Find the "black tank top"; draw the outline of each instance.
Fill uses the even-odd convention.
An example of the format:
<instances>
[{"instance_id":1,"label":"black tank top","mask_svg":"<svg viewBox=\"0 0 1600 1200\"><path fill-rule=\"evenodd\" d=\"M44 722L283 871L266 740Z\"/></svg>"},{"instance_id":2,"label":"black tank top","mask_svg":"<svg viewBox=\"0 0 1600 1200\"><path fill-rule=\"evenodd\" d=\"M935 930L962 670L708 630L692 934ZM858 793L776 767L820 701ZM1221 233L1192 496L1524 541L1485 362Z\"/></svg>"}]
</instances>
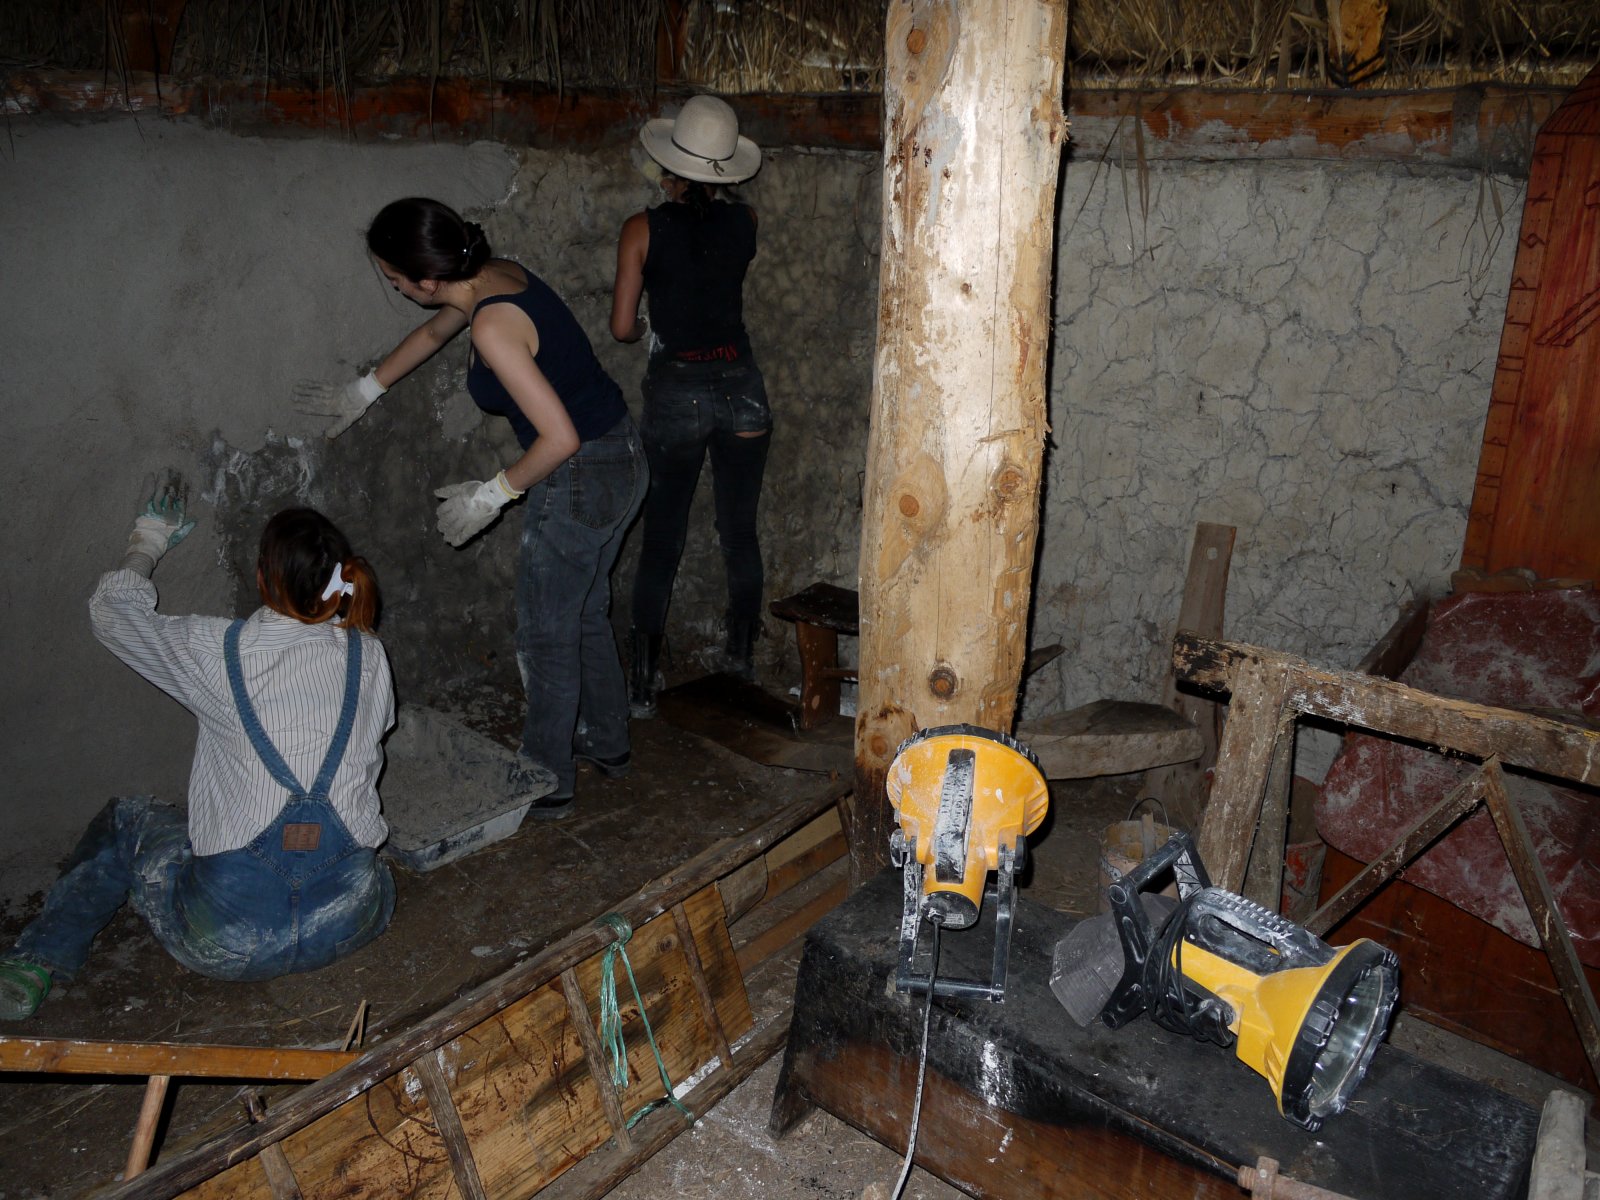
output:
<instances>
[{"instance_id":1,"label":"black tank top","mask_svg":"<svg viewBox=\"0 0 1600 1200\"><path fill-rule=\"evenodd\" d=\"M539 350L534 360L563 403L582 443L606 434L627 411L620 389L602 367L585 332L565 302L537 276L523 268L529 282L524 290L491 297L479 303L473 314L488 304L511 303L523 311L531 319L539 336ZM469 364L467 380L469 394L482 410L507 417L524 451L539 434L496 375L474 350Z\"/></svg>"},{"instance_id":2,"label":"black tank top","mask_svg":"<svg viewBox=\"0 0 1600 1200\"><path fill-rule=\"evenodd\" d=\"M661 343L652 356L697 361L735 360L751 353L742 317L742 287L748 265L756 253L756 225L750 207L716 200L705 217L699 219L688 204L668 202L648 211L649 243L643 274L652 330Z\"/></svg>"}]
</instances>

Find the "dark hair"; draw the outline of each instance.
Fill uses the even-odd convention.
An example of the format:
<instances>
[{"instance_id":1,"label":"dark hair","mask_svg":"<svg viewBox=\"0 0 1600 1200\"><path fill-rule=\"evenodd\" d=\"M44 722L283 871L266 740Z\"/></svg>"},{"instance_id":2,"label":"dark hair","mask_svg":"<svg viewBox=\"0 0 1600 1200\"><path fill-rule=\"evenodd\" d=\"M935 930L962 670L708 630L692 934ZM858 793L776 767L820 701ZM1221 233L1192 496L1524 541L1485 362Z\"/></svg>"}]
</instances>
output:
<instances>
[{"instance_id":1,"label":"dark hair","mask_svg":"<svg viewBox=\"0 0 1600 1200\"><path fill-rule=\"evenodd\" d=\"M346 626L371 634L377 619L379 596L375 574L367 560L355 555L345 535L322 514L310 508L290 508L273 515L262 532L258 556L258 585L263 603L274 611L311 625L340 617ZM344 581L354 587L351 594L336 593L324 599L323 594L337 565Z\"/></svg>"},{"instance_id":2,"label":"dark hair","mask_svg":"<svg viewBox=\"0 0 1600 1200\"><path fill-rule=\"evenodd\" d=\"M678 202L683 204L700 220L704 220L711 214L714 186L703 182L684 178L669 171L664 172L686 185Z\"/></svg>"},{"instance_id":3,"label":"dark hair","mask_svg":"<svg viewBox=\"0 0 1600 1200\"><path fill-rule=\"evenodd\" d=\"M464 220L456 211L433 199L414 197L394 201L383 208L366 231L368 251L416 283L426 280L450 281L465 280L476 275L491 256L489 244L480 225Z\"/></svg>"}]
</instances>

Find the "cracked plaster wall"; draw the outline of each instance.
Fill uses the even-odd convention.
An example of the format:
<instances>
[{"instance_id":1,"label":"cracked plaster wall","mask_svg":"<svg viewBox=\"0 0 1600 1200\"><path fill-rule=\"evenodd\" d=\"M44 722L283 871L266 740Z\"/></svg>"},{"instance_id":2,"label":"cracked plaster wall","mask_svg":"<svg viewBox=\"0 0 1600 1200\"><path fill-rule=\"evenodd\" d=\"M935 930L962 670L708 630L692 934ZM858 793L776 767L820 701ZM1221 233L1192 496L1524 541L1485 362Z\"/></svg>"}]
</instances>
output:
<instances>
[{"instance_id":1,"label":"cracked plaster wall","mask_svg":"<svg viewBox=\"0 0 1600 1200\"><path fill-rule=\"evenodd\" d=\"M1100 697L1157 698L1166 669L1196 521L1237 526L1226 605L1226 635L1336 666L1354 666L1413 594L1443 591L1459 557L1503 318L1524 184L1468 171L1367 163L1170 161L1148 165L1146 216L1135 170L1076 162L1065 173L1061 205L1047 493L1034 612L1034 644L1065 643L1069 652L1030 683L1027 711L1045 713Z\"/></svg>"}]
</instances>

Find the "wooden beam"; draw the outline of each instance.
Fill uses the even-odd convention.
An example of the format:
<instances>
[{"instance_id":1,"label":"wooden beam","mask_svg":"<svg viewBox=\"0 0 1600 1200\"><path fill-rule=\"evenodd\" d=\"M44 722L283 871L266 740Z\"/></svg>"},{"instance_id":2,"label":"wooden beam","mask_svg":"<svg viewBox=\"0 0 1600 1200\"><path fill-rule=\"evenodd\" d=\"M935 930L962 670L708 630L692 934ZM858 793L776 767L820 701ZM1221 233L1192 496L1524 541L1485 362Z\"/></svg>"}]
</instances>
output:
<instances>
[{"instance_id":1,"label":"wooden beam","mask_svg":"<svg viewBox=\"0 0 1600 1200\"><path fill-rule=\"evenodd\" d=\"M421 1055L410 1065L427 1099L437 1131L449 1157L456 1188L464 1200L489 1200L480 1178L469 1138L464 1128L439 1060L439 1052L436 1048Z\"/></svg>"},{"instance_id":2,"label":"wooden beam","mask_svg":"<svg viewBox=\"0 0 1600 1200\"><path fill-rule=\"evenodd\" d=\"M1304 927L1318 936L1324 936L1390 878L1481 802L1485 791L1485 773L1479 770L1420 816L1406 829L1391 847L1380 854L1324 904L1304 923ZM1498 760L1491 758L1485 765L1495 764L1498 770Z\"/></svg>"},{"instance_id":3,"label":"wooden beam","mask_svg":"<svg viewBox=\"0 0 1600 1200\"><path fill-rule=\"evenodd\" d=\"M1592 1069L1600 1077L1600 1011L1547 877L1538 858L1520 812L1504 788L1502 774L1497 765L1485 768L1485 800L1509 859L1513 873L1529 909L1565 1001L1571 1013Z\"/></svg>"},{"instance_id":4,"label":"wooden beam","mask_svg":"<svg viewBox=\"0 0 1600 1200\"><path fill-rule=\"evenodd\" d=\"M166 1043L145 1043L4 1037L0 1039L0 1071L108 1075L162 1075L186 1077L216 1077L261 1080L316 1080L358 1059L357 1053L309 1049Z\"/></svg>"},{"instance_id":5,"label":"wooden beam","mask_svg":"<svg viewBox=\"0 0 1600 1200\"><path fill-rule=\"evenodd\" d=\"M1179 677L1201 687L1226 691L1230 679L1243 669L1293 668L1293 678L1285 699L1302 713L1427 744L1444 746L1482 760L1497 755L1504 763L1590 785L1600 784L1600 732L1528 713L1437 696L1398 683L1310 665L1289 655L1240 643L1222 642L1180 634L1173 647Z\"/></svg>"},{"instance_id":6,"label":"wooden beam","mask_svg":"<svg viewBox=\"0 0 1600 1200\"><path fill-rule=\"evenodd\" d=\"M293 1169L281 1144L274 1144L264 1148L259 1155L258 1159L274 1200L304 1200ZM258 1122L264 1114L264 1106L259 1096L249 1092L245 1098L246 1111L251 1122Z\"/></svg>"},{"instance_id":7,"label":"wooden beam","mask_svg":"<svg viewBox=\"0 0 1600 1200\"><path fill-rule=\"evenodd\" d=\"M1046 363L1051 337L1051 274L1055 246L1054 205L1066 122L1060 105L1067 30L1065 0L913 0L889 5L886 34L883 223L876 353L860 556L859 692L855 755L855 801L848 814L853 879L859 881L885 864L891 819L883 779L899 742L915 729L963 722L1010 732L1024 662L1046 424Z\"/></svg>"},{"instance_id":8,"label":"wooden beam","mask_svg":"<svg viewBox=\"0 0 1600 1200\"><path fill-rule=\"evenodd\" d=\"M1526 177L1533 133L1567 96L1570 88L1471 84L1456 88L1386 92L1170 89L1075 89L1068 98L1074 158L1082 162L1139 149L1146 159L1320 159L1419 162L1489 169ZM690 94L663 87L648 99L623 90L556 90L529 84L462 79L395 78L350 88L182 80L133 71L125 89L120 80L101 71L17 70L0 79L0 115L188 116L249 136L294 129L323 130L364 140L417 136L463 143L487 138L531 146L583 150L631 144L640 122ZM741 95L736 100L743 132L763 145L880 152L883 146L882 97L867 92L824 96Z\"/></svg>"},{"instance_id":9,"label":"wooden beam","mask_svg":"<svg viewBox=\"0 0 1600 1200\"><path fill-rule=\"evenodd\" d=\"M618 1148L625 1152L633 1149L617 1090L607 1067L604 1049L600 1041L587 1001L573 967L561 972L560 979L569 1014L582 1046L586 1064Z\"/></svg>"},{"instance_id":10,"label":"wooden beam","mask_svg":"<svg viewBox=\"0 0 1600 1200\"><path fill-rule=\"evenodd\" d=\"M1262 808L1277 756L1275 750L1289 696L1290 668L1282 656L1277 660L1244 659L1230 675L1232 690L1212 792L1197 841L1200 856L1216 886L1235 893L1241 889ZM1178 643L1183 644L1188 635L1179 633Z\"/></svg>"},{"instance_id":11,"label":"wooden beam","mask_svg":"<svg viewBox=\"0 0 1600 1200\"><path fill-rule=\"evenodd\" d=\"M1385 66L1383 35L1389 5L1387 0L1330 0L1328 6L1329 20L1328 75L1338 86L1347 88L1368 82L1382 73Z\"/></svg>"},{"instance_id":12,"label":"wooden beam","mask_svg":"<svg viewBox=\"0 0 1600 1200\"><path fill-rule=\"evenodd\" d=\"M1168 672L1162 702L1196 728L1202 744L1198 759L1161 766L1147 773L1144 791L1161 799L1179 825L1192 828L1198 823L1206 801L1220 743L1221 707L1212 700L1178 691L1175 674ZM1196 523L1176 628L1215 638L1223 637L1226 592L1236 527L1208 522Z\"/></svg>"}]
</instances>

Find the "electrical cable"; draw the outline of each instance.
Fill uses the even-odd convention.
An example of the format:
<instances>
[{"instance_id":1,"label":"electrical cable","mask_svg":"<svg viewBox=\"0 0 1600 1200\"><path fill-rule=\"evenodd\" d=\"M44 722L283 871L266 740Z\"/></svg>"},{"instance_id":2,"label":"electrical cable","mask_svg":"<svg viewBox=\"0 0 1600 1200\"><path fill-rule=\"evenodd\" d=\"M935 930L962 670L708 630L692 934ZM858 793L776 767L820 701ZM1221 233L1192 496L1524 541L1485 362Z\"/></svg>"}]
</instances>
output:
<instances>
[{"instance_id":1,"label":"electrical cable","mask_svg":"<svg viewBox=\"0 0 1600 1200\"><path fill-rule=\"evenodd\" d=\"M1180 902L1155 938L1144 968L1143 987L1151 1016L1163 1028L1227 1048L1234 1044L1235 1036L1214 1005L1202 1004L1197 1006L1182 972L1182 949L1190 912L1198 895L1198 891Z\"/></svg>"},{"instance_id":2,"label":"electrical cable","mask_svg":"<svg viewBox=\"0 0 1600 1200\"><path fill-rule=\"evenodd\" d=\"M939 959L941 924L936 921L929 921L933 928L927 998L925 1007L916 1087L908 1137L908 1145L899 1177L887 1200L898 1200L909 1177L917 1138L927 1065L929 1032Z\"/></svg>"}]
</instances>

